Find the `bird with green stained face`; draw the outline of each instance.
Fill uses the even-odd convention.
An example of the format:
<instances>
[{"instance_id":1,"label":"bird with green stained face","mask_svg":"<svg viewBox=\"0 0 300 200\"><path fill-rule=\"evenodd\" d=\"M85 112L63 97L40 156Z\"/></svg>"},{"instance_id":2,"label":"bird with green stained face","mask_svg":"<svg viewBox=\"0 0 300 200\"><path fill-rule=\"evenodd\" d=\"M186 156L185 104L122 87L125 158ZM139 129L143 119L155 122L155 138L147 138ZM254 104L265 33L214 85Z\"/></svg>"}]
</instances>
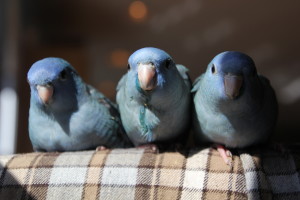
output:
<instances>
[{"instance_id":1,"label":"bird with green stained face","mask_svg":"<svg viewBox=\"0 0 300 200\"><path fill-rule=\"evenodd\" d=\"M191 86L187 68L181 65L176 65L171 56L161 49L150 47L146 47L136 51L129 57L128 72L120 79L117 89L117 101L119 108L122 122L127 134L135 146L141 146L149 144L154 144L162 142L166 143L170 143L183 134L188 134L190 122L191 96L190 90Z\"/></svg>"}]
</instances>

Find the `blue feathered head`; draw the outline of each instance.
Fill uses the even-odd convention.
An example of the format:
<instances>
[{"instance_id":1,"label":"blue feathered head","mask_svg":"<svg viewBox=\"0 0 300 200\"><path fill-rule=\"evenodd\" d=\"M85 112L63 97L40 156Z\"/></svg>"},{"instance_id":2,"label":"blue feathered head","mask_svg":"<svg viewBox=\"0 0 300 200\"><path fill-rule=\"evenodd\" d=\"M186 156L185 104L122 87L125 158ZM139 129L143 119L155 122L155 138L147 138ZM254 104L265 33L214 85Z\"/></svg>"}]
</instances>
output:
<instances>
[{"instance_id":1,"label":"blue feathered head","mask_svg":"<svg viewBox=\"0 0 300 200\"><path fill-rule=\"evenodd\" d=\"M129 57L128 64L128 71L130 75L135 77L136 81L137 87L145 91L150 91L154 90L158 87L163 87L166 83L169 76L173 73L178 73L174 62L170 55L164 51L160 49L151 47L146 47L136 51Z\"/></svg>"},{"instance_id":2,"label":"blue feathered head","mask_svg":"<svg viewBox=\"0 0 300 200\"><path fill-rule=\"evenodd\" d=\"M50 58L45 58L34 63L31 67L27 75L27 78L31 89L32 101L37 102L38 104L51 106L54 108L63 106L67 107L76 101L76 97L77 92L76 81L79 81L76 71L68 62L61 58L49 57Z\"/></svg>"}]
</instances>

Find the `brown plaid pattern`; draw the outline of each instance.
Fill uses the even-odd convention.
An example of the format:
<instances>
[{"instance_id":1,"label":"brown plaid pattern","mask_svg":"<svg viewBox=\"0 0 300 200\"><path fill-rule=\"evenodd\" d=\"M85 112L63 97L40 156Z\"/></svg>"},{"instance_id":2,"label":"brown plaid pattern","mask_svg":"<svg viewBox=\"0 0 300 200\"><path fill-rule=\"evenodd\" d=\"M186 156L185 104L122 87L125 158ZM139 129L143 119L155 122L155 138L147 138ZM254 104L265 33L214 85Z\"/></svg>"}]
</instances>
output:
<instances>
[{"instance_id":1,"label":"brown plaid pattern","mask_svg":"<svg viewBox=\"0 0 300 200\"><path fill-rule=\"evenodd\" d=\"M299 148L295 148L285 155L266 149L251 150L250 152L239 152L234 155L232 168L226 165L215 150L211 148L200 150L193 149L182 152L170 152L158 153L142 149L116 149L101 151L91 151L56 153L34 153L5 156L0 156L0 199L65 199L69 200L78 199L172 199L274 199L300 199L300 180L299 176L300 160Z\"/></svg>"}]
</instances>

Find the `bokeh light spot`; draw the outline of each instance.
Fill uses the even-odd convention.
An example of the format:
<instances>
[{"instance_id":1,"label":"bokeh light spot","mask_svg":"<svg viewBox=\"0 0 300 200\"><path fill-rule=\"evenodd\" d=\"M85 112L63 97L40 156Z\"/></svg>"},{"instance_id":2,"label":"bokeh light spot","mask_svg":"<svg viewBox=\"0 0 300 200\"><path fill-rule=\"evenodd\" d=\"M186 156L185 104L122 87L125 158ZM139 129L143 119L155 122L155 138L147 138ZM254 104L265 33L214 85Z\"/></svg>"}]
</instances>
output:
<instances>
[{"instance_id":1,"label":"bokeh light spot","mask_svg":"<svg viewBox=\"0 0 300 200\"><path fill-rule=\"evenodd\" d=\"M127 66L128 59L130 55L129 51L127 50L121 49L117 49L112 51L110 56L110 60L113 66L117 68L126 68Z\"/></svg>"},{"instance_id":2,"label":"bokeh light spot","mask_svg":"<svg viewBox=\"0 0 300 200\"><path fill-rule=\"evenodd\" d=\"M147 7L143 2L139 1L136 1L132 2L129 6L129 13L130 17L134 19L134 20L141 21L145 19L147 14Z\"/></svg>"}]
</instances>

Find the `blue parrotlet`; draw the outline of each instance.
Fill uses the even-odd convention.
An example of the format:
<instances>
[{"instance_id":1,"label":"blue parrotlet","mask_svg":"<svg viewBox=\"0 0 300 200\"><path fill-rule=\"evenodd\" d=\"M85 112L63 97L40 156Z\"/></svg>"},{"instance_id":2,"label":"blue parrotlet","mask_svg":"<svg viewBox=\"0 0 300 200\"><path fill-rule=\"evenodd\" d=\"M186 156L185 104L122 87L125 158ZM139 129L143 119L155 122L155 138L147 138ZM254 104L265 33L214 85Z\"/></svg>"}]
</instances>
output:
<instances>
[{"instance_id":1,"label":"blue parrotlet","mask_svg":"<svg viewBox=\"0 0 300 200\"><path fill-rule=\"evenodd\" d=\"M209 63L205 73L196 79L192 91L194 95L194 116L193 123L196 141L199 143L211 142L217 144L217 148L224 161L230 165L230 151L226 148L243 148L258 144L261 144L267 141L272 133L277 120L278 110L278 106L275 93L270 84L269 80L262 75L258 75L254 61L247 55L243 53L234 51L227 51L219 54Z\"/></svg>"},{"instance_id":2,"label":"blue parrotlet","mask_svg":"<svg viewBox=\"0 0 300 200\"><path fill-rule=\"evenodd\" d=\"M111 148L130 147L131 143L128 138L122 126L118 111L115 105L106 97L91 86L84 83L74 68L66 61L60 58L49 57L35 62L31 67L27 75L28 81L30 85L31 94L29 116L29 135L34 151L72 151L94 149L98 147Z\"/></svg>"},{"instance_id":3,"label":"blue parrotlet","mask_svg":"<svg viewBox=\"0 0 300 200\"><path fill-rule=\"evenodd\" d=\"M174 61L168 53L160 49L151 47L145 47L134 52L128 59L128 71L121 79L117 87L117 103L119 107L122 122L127 134L135 146L148 146L146 145L165 143L163 144L171 143L178 138L185 137L190 127L190 117L192 100L190 91L191 89L191 82L188 73L188 69L181 65L176 65Z\"/></svg>"}]
</instances>

